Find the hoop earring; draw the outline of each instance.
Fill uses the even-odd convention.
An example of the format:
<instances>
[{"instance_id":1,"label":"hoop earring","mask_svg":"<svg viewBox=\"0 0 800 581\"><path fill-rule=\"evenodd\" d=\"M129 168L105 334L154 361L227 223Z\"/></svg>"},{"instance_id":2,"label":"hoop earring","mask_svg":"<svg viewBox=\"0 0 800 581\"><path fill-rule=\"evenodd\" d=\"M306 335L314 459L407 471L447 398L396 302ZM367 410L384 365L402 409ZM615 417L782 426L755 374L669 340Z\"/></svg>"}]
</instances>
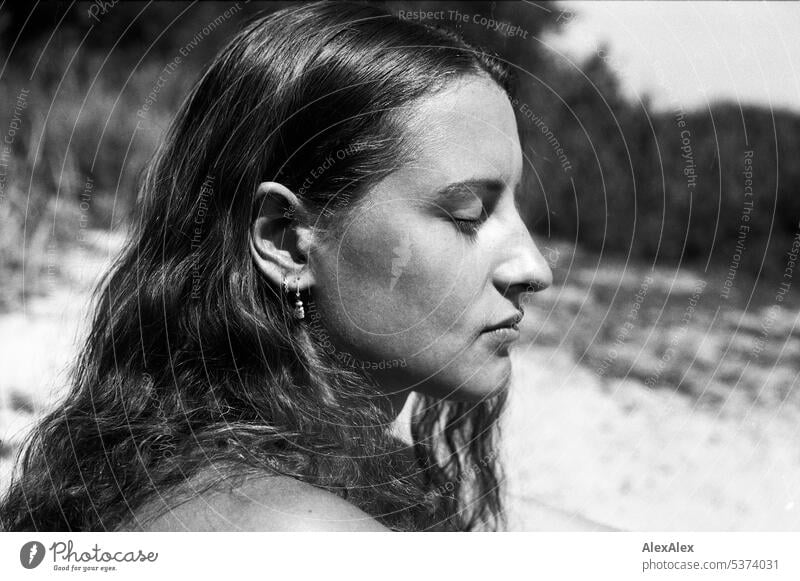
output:
<instances>
[{"instance_id":1,"label":"hoop earring","mask_svg":"<svg viewBox=\"0 0 800 581\"><path fill-rule=\"evenodd\" d=\"M294 315L295 319L299 320L303 320L305 316L304 308L303 303L300 297L300 279L301 278L297 277L296 282L296 297L294 307ZM288 281L286 285L288 289Z\"/></svg>"}]
</instances>

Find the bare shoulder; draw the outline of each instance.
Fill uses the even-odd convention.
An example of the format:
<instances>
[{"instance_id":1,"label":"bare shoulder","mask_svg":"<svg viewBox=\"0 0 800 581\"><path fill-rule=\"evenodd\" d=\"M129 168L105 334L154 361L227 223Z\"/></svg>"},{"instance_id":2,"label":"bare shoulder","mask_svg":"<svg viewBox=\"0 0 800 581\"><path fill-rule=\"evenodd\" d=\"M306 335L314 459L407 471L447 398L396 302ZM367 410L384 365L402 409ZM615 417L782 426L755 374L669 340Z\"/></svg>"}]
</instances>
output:
<instances>
[{"instance_id":1,"label":"bare shoulder","mask_svg":"<svg viewBox=\"0 0 800 581\"><path fill-rule=\"evenodd\" d=\"M178 531L354 531L380 532L389 530L360 509L331 493L303 482L284 476L272 476L252 477L234 485L218 486L212 489L189 497L168 507L163 505L156 518L148 518L146 514L158 510L152 505L144 512L136 525L127 527L126 530L157 532Z\"/></svg>"}]
</instances>

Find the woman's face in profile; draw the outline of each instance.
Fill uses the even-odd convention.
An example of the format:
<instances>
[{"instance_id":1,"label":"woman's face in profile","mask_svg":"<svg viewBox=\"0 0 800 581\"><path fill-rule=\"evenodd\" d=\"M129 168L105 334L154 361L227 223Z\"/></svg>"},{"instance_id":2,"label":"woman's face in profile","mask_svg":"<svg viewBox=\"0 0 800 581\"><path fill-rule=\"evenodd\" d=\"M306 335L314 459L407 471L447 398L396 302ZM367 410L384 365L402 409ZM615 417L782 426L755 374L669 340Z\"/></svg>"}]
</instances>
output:
<instances>
[{"instance_id":1,"label":"woman's face in profile","mask_svg":"<svg viewBox=\"0 0 800 581\"><path fill-rule=\"evenodd\" d=\"M441 398L475 400L487 397L506 387L510 378L509 348L519 333L509 326L518 318L521 296L533 284L543 287L552 283L552 274L522 221L513 198L522 176L522 156L513 109L503 90L490 79L476 76L462 79L441 92L418 101L407 118L406 136L416 158L375 185L348 218L338 239L315 247L309 259L315 282L312 294L321 319L308 322L314 326L323 323L339 358L351 365L368 369L387 393L417 391ZM505 327L492 333L492 327Z\"/></svg>"}]
</instances>

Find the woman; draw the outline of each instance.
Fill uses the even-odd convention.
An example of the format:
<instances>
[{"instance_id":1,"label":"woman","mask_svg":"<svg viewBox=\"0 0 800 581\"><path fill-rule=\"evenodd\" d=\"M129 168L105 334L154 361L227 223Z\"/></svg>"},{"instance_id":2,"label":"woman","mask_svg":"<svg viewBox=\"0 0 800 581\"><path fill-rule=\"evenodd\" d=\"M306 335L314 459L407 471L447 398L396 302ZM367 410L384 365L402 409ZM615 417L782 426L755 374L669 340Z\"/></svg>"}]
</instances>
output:
<instances>
[{"instance_id":1,"label":"woman","mask_svg":"<svg viewBox=\"0 0 800 581\"><path fill-rule=\"evenodd\" d=\"M448 33L394 17L372 6L324 2L281 11L251 23L218 55L187 98L149 168L141 194L141 211L127 247L101 287L93 324L67 399L37 426L26 445L18 474L2 506L2 525L9 530L473 530L501 527L500 476L492 437L511 374L508 350L518 335L522 294L549 286L552 274L521 220L513 197L524 168L505 67ZM412 449L392 432L392 423L413 391Z\"/></svg>"}]
</instances>

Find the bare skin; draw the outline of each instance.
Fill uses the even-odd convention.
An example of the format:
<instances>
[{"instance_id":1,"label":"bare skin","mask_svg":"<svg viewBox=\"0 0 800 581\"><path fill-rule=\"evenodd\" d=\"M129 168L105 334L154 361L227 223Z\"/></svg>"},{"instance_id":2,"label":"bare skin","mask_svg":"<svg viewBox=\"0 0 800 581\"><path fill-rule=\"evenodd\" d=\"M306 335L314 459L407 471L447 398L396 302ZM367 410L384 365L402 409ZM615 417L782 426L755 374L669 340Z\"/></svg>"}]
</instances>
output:
<instances>
[{"instance_id":1,"label":"bare skin","mask_svg":"<svg viewBox=\"0 0 800 581\"><path fill-rule=\"evenodd\" d=\"M327 532L386 532L390 530L353 505L328 492L294 479L282 476L249 477L244 483L230 486L220 485L213 490L197 494L188 489L186 502L171 505L169 510L158 510L155 502L149 508L162 514L151 519L146 516L148 510L140 511L139 521L119 530L153 532L204 532L243 531L288 532L310 531ZM560 532L612 532L617 530L542 504L528 506L525 513L529 521L538 524L534 530Z\"/></svg>"},{"instance_id":2,"label":"bare skin","mask_svg":"<svg viewBox=\"0 0 800 581\"><path fill-rule=\"evenodd\" d=\"M415 104L406 130L415 145L416 161L392 173L366 194L366 202L345 229L343 239L332 241L316 239L313 228L281 220L287 206L300 208L300 199L281 183L264 182L255 194L260 211L252 227L251 252L263 275L279 286L285 277L304 290L309 288L336 349L368 362L403 360L406 364L372 372L392 413L398 414L411 391L467 401L479 401L509 387L512 366L508 353L515 333L490 334L487 328L518 314L522 295L534 286L541 290L552 284L552 273L521 219L513 196L522 176L522 156L513 111L506 95L491 79L475 76L456 82L450 87ZM382 524L335 495L288 477L254 477L240 484L195 495L154 520L142 524L144 530L387 531ZM563 513L542 507L541 516L548 530L598 530Z\"/></svg>"},{"instance_id":3,"label":"bare skin","mask_svg":"<svg viewBox=\"0 0 800 581\"><path fill-rule=\"evenodd\" d=\"M224 483L201 493L192 493L192 484L185 488L186 501L172 504L167 511L156 502L138 514L139 522L130 524L124 529L151 532L206 531L322 531L343 531L385 532L389 530L361 510L333 494L292 478L281 476L249 477L244 483L229 485ZM147 516L150 512L158 514L154 519Z\"/></svg>"},{"instance_id":4,"label":"bare skin","mask_svg":"<svg viewBox=\"0 0 800 581\"><path fill-rule=\"evenodd\" d=\"M513 109L504 91L488 77L472 76L453 83L449 88L416 102L408 118L406 132L416 158L374 185L343 226L343 234L333 241L316 237L313 227L278 220L286 206L300 207L300 200L283 185L267 181L258 188L261 212L255 222L252 240L253 257L263 274L278 286L284 277L312 293L315 306L337 352L382 368L369 370L398 414L408 394L414 391L441 398L479 401L507 388L512 374L508 350L515 338L513 332L487 334L488 327L506 323L519 314L522 295L535 287L541 290L552 284L552 272L531 237L517 209L514 197L522 176L522 155Z\"/></svg>"}]
</instances>

